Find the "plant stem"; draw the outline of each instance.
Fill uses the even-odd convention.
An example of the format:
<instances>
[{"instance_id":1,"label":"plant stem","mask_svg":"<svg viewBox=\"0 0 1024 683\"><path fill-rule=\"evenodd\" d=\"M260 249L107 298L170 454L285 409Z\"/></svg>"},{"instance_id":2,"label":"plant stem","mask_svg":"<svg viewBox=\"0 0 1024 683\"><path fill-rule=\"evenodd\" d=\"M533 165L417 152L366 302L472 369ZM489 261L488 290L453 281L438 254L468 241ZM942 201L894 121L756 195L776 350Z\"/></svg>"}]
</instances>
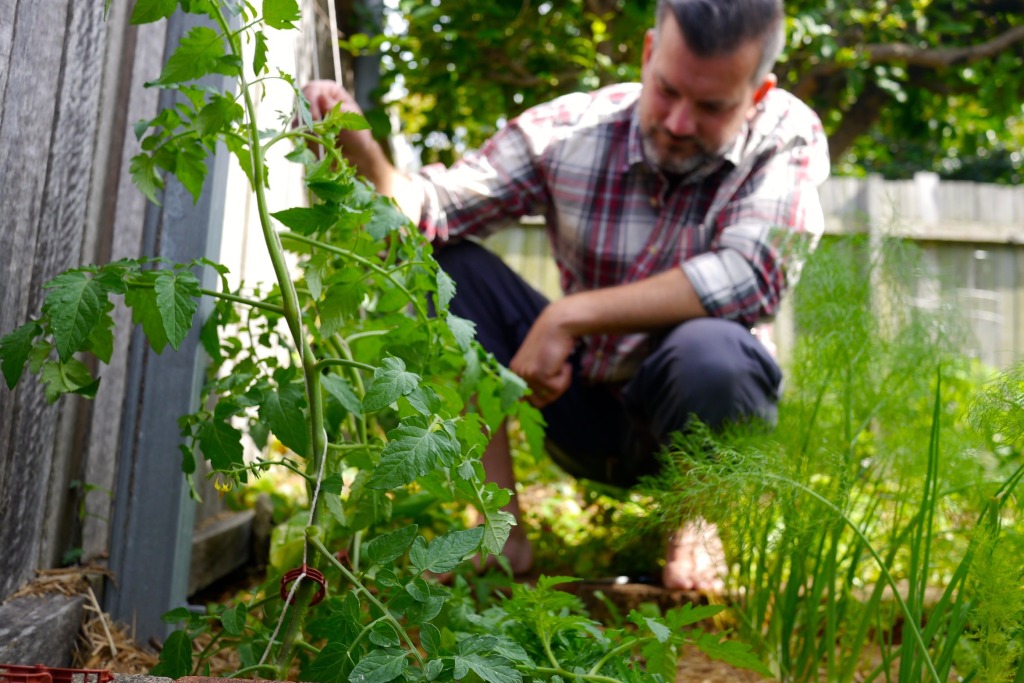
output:
<instances>
[{"instance_id":1,"label":"plant stem","mask_svg":"<svg viewBox=\"0 0 1024 683\"><path fill-rule=\"evenodd\" d=\"M637 639L623 644L610 651L595 664L588 673L588 675L596 675L611 658L623 652L627 652L645 641L653 640L653 637L649 636Z\"/></svg>"},{"instance_id":2,"label":"plant stem","mask_svg":"<svg viewBox=\"0 0 1024 683\"><path fill-rule=\"evenodd\" d=\"M326 435L319 374L316 370L316 360L302 326L301 308L279 237L271 221L265 190L267 173L257 120L257 111L243 70L239 71L238 81L246 112L246 131L251 154L251 177L264 239L281 293L284 317L299 355L305 380L310 422L311 452L305 454L308 473L317 476L322 470L321 461L326 455ZM312 583L304 583L297 592L293 615L284 634L277 661L279 673L283 673L291 660L312 593ZM218 8L216 19L228 40L232 54L241 61L242 51L238 35L232 33L222 10ZM318 518L317 505L311 505L309 524L315 525ZM310 501L315 500L315 491L310 491Z\"/></svg>"},{"instance_id":3,"label":"plant stem","mask_svg":"<svg viewBox=\"0 0 1024 683\"><path fill-rule=\"evenodd\" d=\"M235 678L259 671L267 671L273 674L278 674L277 667L273 665L263 664L259 664L240 669L226 676L226 678Z\"/></svg>"},{"instance_id":4,"label":"plant stem","mask_svg":"<svg viewBox=\"0 0 1024 683\"><path fill-rule=\"evenodd\" d=\"M317 362L315 366L316 370L319 371L326 367L337 366L351 367L373 372L377 369L374 366L352 360L340 358L326 358Z\"/></svg>"},{"instance_id":5,"label":"plant stem","mask_svg":"<svg viewBox=\"0 0 1024 683\"><path fill-rule=\"evenodd\" d=\"M415 644L404 628L385 605L379 601L375 595L362 585L358 578L341 563L322 542L319 538L307 536L307 540L315 549L319 551L328 562L334 565L351 584L356 592L361 593L376 607L382 612L384 619L393 626L408 646L411 653L415 658L422 668L424 662Z\"/></svg>"},{"instance_id":6,"label":"plant stem","mask_svg":"<svg viewBox=\"0 0 1024 683\"><path fill-rule=\"evenodd\" d=\"M241 304L280 315L284 315L284 308L276 305L254 300L224 292L219 292L212 290L201 288L200 292L205 295L215 298L226 300Z\"/></svg>"},{"instance_id":7,"label":"plant stem","mask_svg":"<svg viewBox=\"0 0 1024 683\"><path fill-rule=\"evenodd\" d=\"M405 286L395 279L392 272L353 252L318 241L293 232L284 232L281 237L302 243L349 259L361 264L387 278L403 293L416 310L421 320L427 320L428 316L423 303L416 298ZM406 267L416 264L410 263L401 267Z\"/></svg>"},{"instance_id":8,"label":"plant stem","mask_svg":"<svg viewBox=\"0 0 1024 683\"><path fill-rule=\"evenodd\" d=\"M571 672L561 668L535 667L530 670L545 674L554 675L558 675L568 680L576 680L591 681L595 683L623 683L621 680L604 676L592 674L579 674Z\"/></svg>"}]
</instances>

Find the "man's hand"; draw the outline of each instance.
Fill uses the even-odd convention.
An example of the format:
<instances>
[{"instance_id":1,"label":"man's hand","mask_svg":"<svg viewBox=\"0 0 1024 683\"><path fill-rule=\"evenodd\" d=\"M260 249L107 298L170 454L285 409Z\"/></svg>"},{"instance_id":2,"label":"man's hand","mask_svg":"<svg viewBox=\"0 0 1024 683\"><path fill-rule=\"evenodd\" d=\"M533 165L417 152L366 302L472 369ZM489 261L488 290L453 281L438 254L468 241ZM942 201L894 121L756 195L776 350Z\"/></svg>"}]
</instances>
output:
<instances>
[{"instance_id":1,"label":"man's hand","mask_svg":"<svg viewBox=\"0 0 1024 683\"><path fill-rule=\"evenodd\" d=\"M394 168L369 129L339 131L336 138L340 146L341 154L371 183L380 194L394 198L402 211L416 224L420 221L422 205L422 190ZM310 104L310 113L314 119L322 119L333 109L340 106L342 112L364 113L351 94L334 81L316 80L308 83L301 90Z\"/></svg>"},{"instance_id":2,"label":"man's hand","mask_svg":"<svg viewBox=\"0 0 1024 683\"><path fill-rule=\"evenodd\" d=\"M519 349L510 362L510 369L525 380L532 392L528 400L535 408L541 408L553 402L568 390L572 380L572 369L568 359L575 347L575 339L559 321L559 302L555 302L544 309L531 328Z\"/></svg>"}]
</instances>

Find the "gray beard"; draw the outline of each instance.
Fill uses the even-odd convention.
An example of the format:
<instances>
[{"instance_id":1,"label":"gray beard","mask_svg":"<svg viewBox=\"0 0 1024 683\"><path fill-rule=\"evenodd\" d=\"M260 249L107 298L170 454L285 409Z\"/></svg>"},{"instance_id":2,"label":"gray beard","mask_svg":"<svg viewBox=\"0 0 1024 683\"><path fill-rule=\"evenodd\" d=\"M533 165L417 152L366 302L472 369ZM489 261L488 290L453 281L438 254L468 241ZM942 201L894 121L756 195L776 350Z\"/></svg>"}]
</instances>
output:
<instances>
[{"instance_id":1,"label":"gray beard","mask_svg":"<svg viewBox=\"0 0 1024 683\"><path fill-rule=\"evenodd\" d=\"M661 160L648 136L642 136L642 143L645 156L650 160L664 172L679 175L688 175L714 158L706 153L698 153L684 159Z\"/></svg>"}]
</instances>

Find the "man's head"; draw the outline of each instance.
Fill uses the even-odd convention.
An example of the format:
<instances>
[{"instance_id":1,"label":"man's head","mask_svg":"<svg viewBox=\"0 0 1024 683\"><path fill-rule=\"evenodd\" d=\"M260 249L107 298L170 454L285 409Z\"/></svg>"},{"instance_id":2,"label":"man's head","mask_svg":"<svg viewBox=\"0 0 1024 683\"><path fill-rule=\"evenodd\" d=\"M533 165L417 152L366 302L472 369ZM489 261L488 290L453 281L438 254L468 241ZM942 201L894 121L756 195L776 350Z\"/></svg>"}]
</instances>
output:
<instances>
[{"instance_id":1,"label":"man's head","mask_svg":"<svg viewBox=\"0 0 1024 683\"><path fill-rule=\"evenodd\" d=\"M708 158L721 155L733 141L744 123L754 112L754 107L776 83L771 71L783 44L784 14L780 0L659 0L656 25L645 37L643 56L643 90L640 103L640 118L645 154L667 172L684 173L696 167Z\"/></svg>"}]
</instances>

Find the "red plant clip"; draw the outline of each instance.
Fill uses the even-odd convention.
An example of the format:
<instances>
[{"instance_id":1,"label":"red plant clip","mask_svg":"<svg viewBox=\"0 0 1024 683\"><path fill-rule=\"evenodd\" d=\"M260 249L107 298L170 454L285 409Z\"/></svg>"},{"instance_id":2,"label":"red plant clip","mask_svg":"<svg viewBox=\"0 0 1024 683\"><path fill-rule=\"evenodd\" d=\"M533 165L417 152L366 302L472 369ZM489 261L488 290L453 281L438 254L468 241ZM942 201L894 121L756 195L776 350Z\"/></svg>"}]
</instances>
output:
<instances>
[{"instance_id":1,"label":"red plant clip","mask_svg":"<svg viewBox=\"0 0 1024 683\"><path fill-rule=\"evenodd\" d=\"M326 581L324 576L320 571L303 563L300 567L291 570L285 573L281 579L280 596L286 603L291 604L289 597L289 590L288 586L294 581L302 577L307 578L312 580L320 586L318 592L314 595L309 604L313 606L322 601L326 593Z\"/></svg>"}]
</instances>

